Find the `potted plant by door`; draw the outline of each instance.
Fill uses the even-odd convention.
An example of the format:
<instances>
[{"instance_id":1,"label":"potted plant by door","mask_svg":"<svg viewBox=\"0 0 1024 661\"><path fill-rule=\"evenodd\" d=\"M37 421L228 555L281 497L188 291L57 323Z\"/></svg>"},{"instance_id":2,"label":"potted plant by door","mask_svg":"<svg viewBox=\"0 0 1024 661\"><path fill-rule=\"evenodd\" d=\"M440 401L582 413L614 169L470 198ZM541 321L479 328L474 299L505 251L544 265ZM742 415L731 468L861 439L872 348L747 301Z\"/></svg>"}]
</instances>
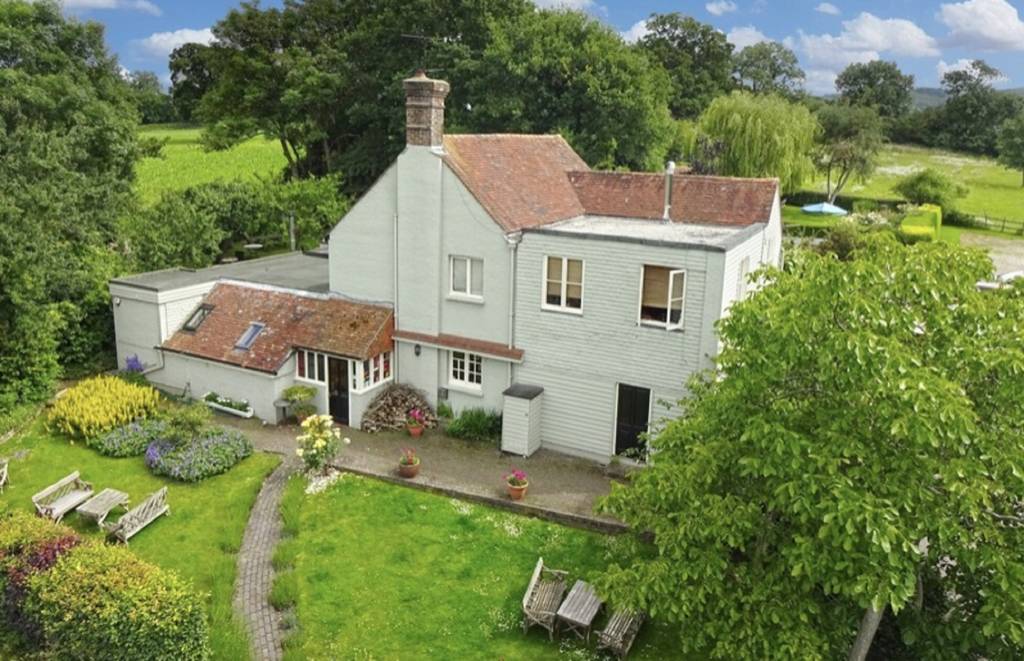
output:
<instances>
[{"instance_id":1,"label":"potted plant by door","mask_svg":"<svg viewBox=\"0 0 1024 661\"><path fill-rule=\"evenodd\" d=\"M403 448L399 461L399 472L402 477L407 478L413 478L417 476L420 468L420 459L417 455L415 449L411 448Z\"/></svg>"},{"instance_id":2,"label":"potted plant by door","mask_svg":"<svg viewBox=\"0 0 1024 661\"><path fill-rule=\"evenodd\" d=\"M316 395L316 389L311 386L296 384L285 389L282 393L282 398L288 405L292 413L296 418L297 422L301 425L305 419L317 413L317 407L312 403Z\"/></svg>"},{"instance_id":3,"label":"potted plant by door","mask_svg":"<svg viewBox=\"0 0 1024 661\"><path fill-rule=\"evenodd\" d=\"M426 415L418 408L413 408L408 412L407 419L407 429L410 436L414 438L418 438L422 435L426 421Z\"/></svg>"},{"instance_id":4,"label":"potted plant by door","mask_svg":"<svg viewBox=\"0 0 1024 661\"><path fill-rule=\"evenodd\" d=\"M527 475L524 471L517 469L513 469L505 478L507 484L509 497L513 500L522 500L526 493L529 483Z\"/></svg>"}]
</instances>

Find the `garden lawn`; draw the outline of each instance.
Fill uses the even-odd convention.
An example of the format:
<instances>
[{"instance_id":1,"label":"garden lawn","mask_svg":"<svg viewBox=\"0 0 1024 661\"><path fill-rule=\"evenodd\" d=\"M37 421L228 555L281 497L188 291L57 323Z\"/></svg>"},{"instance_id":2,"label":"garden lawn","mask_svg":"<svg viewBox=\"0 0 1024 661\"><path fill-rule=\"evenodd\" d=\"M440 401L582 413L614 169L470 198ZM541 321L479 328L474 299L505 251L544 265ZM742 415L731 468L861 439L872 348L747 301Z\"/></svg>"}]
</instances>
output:
<instances>
[{"instance_id":1,"label":"garden lawn","mask_svg":"<svg viewBox=\"0 0 1024 661\"><path fill-rule=\"evenodd\" d=\"M248 640L243 626L233 615L232 599L237 556L249 513L263 480L278 465L280 458L257 452L225 473L194 484L184 484L153 476L146 467L142 457L119 459L105 457L81 443L73 445L61 436L47 432L41 417L23 434L0 446L0 456L10 457L10 484L0 496L0 505L34 511L30 496L75 470L98 491L108 487L127 492L133 504L138 504L149 494L166 485L171 515L159 518L131 539L129 547L141 557L190 580L196 589L205 593L214 658L232 661L249 658ZM94 523L71 512L63 521L82 532L100 538L100 532ZM0 634L0 658L8 658L9 653ZM112 522L120 513L116 510L109 518Z\"/></svg>"},{"instance_id":2,"label":"garden lawn","mask_svg":"<svg viewBox=\"0 0 1024 661\"><path fill-rule=\"evenodd\" d=\"M880 155L878 170L865 182L852 182L841 191L841 195L875 199L903 199L892 189L903 177L930 166L969 188L968 195L957 202L957 208L976 216L1024 220L1024 189L1021 185L1021 172L1000 166L994 159L919 147L900 145L887 145ZM821 193L824 200L825 182L821 177L805 188Z\"/></svg>"},{"instance_id":3,"label":"garden lawn","mask_svg":"<svg viewBox=\"0 0 1024 661\"><path fill-rule=\"evenodd\" d=\"M144 204L151 204L157 201L163 192L185 189L196 185L219 181L229 181L274 176L282 171L287 163L277 142L255 137L228 150L211 152L204 151L200 141L201 128L184 125L148 125L140 127L140 137L169 138L169 142L163 147L163 158L144 158L136 166L136 188Z\"/></svg>"},{"instance_id":4,"label":"garden lawn","mask_svg":"<svg viewBox=\"0 0 1024 661\"><path fill-rule=\"evenodd\" d=\"M274 599L284 606L295 600L297 629L285 642L286 659L512 659L597 658L570 634L551 643L545 630L534 626L526 636L521 631L521 600L538 557L543 556L546 566L571 571L570 581L597 575L620 543L613 537L596 534L359 476L343 473L340 481L321 493L306 495L306 478L294 476L287 486L282 506L286 536L275 555L275 566L282 570L275 583ZM666 626L647 622L629 657L635 659L678 658L674 635ZM599 615L596 625L603 626L606 617Z\"/></svg>"}]
</instances>

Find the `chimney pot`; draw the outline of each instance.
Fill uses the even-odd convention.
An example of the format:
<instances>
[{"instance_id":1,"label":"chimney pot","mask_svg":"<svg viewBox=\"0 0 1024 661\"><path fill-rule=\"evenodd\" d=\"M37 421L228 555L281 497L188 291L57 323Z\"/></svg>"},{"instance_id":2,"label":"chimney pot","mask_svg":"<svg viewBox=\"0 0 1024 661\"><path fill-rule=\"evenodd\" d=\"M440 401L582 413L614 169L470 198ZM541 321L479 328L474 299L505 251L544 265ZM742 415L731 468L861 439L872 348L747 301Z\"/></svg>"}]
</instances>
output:
<instances>
[{"instance_id":1,"label":"chimney pot","mask_svg":"<svg viewBox=\"0 0 1024 661\"><path fill-rule=\"evenodd\" d=\"M445 99L450 89L449 85L446 81L430 79L421 68L410 78L403 81L403 85L406 95L406 134L408 146L439 147L443 145L444 129L444 115Z\"/></svg>"}]
</instances>

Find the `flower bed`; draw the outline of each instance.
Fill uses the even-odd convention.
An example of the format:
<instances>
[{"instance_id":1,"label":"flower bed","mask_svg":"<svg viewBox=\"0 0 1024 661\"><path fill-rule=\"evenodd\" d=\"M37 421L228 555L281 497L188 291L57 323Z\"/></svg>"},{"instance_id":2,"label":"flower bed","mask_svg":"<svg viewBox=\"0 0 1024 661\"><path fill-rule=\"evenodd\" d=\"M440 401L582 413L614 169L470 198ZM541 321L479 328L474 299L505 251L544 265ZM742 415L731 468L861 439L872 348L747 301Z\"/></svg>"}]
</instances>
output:
<instances>
[{"instance_id":1,"label":"flower bed","mask_svg":"<svg viewBox=\"0 0 1024 661\"><path fill-rule=\"evenodd\" d=\"M254 415L254 411L247 401L234 400L227 397L221 396L214 392L210 392L203 396L203 401L211 408L244 418L250 418Z\"/></svg>"},{"instance_id":2,"label":"flower bed","mask_svg":"<svg viewBox=\"0 0 1024 661\"><path fill-rule=\"evenodd\" d=\"M195 482L225 472L243 459L252 454L252 444L246 436L239 431L214 428L205 431L192 441L180 445L168 440L157 440L151 443L146 451L146 465L156 474L187 482Z\"/></svg>"},{"instance_id":3,"label":"flower bed","mask_svg":"<svg viewBox=\"0 0 1024 661\"><path fill-rule=\"evenodd\" d=\"M61 432L76 438L90 438L156 413L160 395L151 387L134 384L113 376L100 376L84 380L70 389L58 399L50 415L50 422Z\"/></svg>"},{"instance_id":4,"label":"flower bed","mask_svg":"<svg viewBox=\"0 0 1024 661\"><path fill-rule=\"evenodd\" d=\"M161 438L167 427L165 422L157 420L134 422L111 431L101 436L87 440L87 445L104 455L114 457L123 457L138 456L144 454L151 443Z\"/></svg>"}]
</instances>

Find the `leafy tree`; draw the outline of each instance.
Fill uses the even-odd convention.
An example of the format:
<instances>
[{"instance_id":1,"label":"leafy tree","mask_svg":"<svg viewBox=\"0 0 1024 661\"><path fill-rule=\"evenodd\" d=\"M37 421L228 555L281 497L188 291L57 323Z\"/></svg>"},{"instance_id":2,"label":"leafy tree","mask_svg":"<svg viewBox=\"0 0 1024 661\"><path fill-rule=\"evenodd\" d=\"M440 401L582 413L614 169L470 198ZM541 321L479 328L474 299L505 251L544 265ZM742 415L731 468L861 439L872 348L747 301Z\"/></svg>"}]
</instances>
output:
<instances>
[{"instance_id":1,"label":"leafy tree","mask_svg":"<svg viewBox=\"0 0 1024 661\"><path fill-rule=\"evenodd\" d=\"M1008 167L1022 171L1022 186L1024 186L1024 112L1014 117L1006 120L1001 126L997 138L997 144L1000 162Z\"/></svg>"},{"instance_id":2,"label":"leafy tree","mask_svg":"<svg viewBox=\"0 0 1024 661\"><path fill-rule=\"evenodd\" d=\"M911 109L914 78L911 74L903 74L895 62L875 60L867 63L853 63L841 72L836 80L836 88L842 101L854 105L874 107L883 118L891 120L904 116Z\"/></svg>"},{"instance_id":3,"label":"leafy tree","mask_svg":"<svg viewBox=\"0 0 1024 661\"><path fill-rule=\"evenodd\" d=\"M965 196L968 191L966 187L954 181L943 173L932 168L927 168L901 179L892 189L913 204L924 204L928 203L939 205L945 211L952 209L957 199Z\"/></svg>"},{"instance_id":4,"label":"leafy tree","mask_svg":"<svg viewBox=\"0 0 1024 661\"><path fill-rule=\"evenodd\" d=\"M182 121L190 122L196 119L196 114L200 101L213 84L213 76L210 65L210 49L206 45L194 43L186 43L174 50L170 56L169 66L171 74L171 91L172 103L178 116Z\"/></svg>"},{"instance_id":5,"label":"leafy tree","mask_svg":"<svg viewBox=\"0 0 1024 661\"><path fill-rule=\"evenodd\" d=\"M171 98L163 89L156 74L148 71L138 71L129 73L126 80L130 90L130 96L138 112L142 124L173 122L176 117Z\"/></svg>"},{"instance_id":6,"label":"leafy tree","mask_svg":"<svg viewBox=\"0 0 1024 661\"><path fill-rule=\"evenodd\" d=\"M822 106L816 114L822 127L821 142L816 158L818 167L826 176L826 190L828 202L832 204L850 179L864 180L874 172L883 141L883 122L873 107L861 107L835 103Z\"/></svg>"},{"instance_id":7,"label":"leafy tree","mask_svg":"<svg viewBox=\"0 0 1024 661\"><path fill-rule=\"evenodd\" d=\"M932 147L940 145L943 119L943 108L939 106L914 110L891 122L888 131L889 138L895 143L910 143Z\"/></svg>"},{"instance_id":8,"label":"leafy tree","mask_svg":"<svg viewBox=\"0 0 1024 661\"><path fill-rule=\"evenodd\" d=\"M466 64L471 73L454 79L467 81L470 98L478 100L463 119L466 126L482 132L562 133L587 162L600 167L626 166L635 169L658 169L663 167L673 130L667 107L667 81L661 69L651 67L643 55L628 47L614 31L580 12L540 11L523 15L495 27L493 39L478 60Z\"/></svg>"},{"instance_id":9,"label":"leafy tree","mask_svg":"<svg viewBox=\"0 0 1024 661\"><path fill-rule=\"evenodd\" d=\"M675 118L694 118L701 114L715 98L730 91L734 85L732 77L732 58L733 46L726 40L725 35L714 27L678 13L653 14L646 23L648 33L638 41L637 46L653 62L660 64L669 75L671 86L669 108Z\"/></svg>"},{"instance_id":10,"label":"leafy tree","mask_svg":"<svg viewBox=\"0 0 1024 661\"><path fill-rule=\"evenodd\" d=\"M817 121L807 108L774 95L755 96L747 92L735 92L715 99L701 117L698 124L699 134L724 145L724 149L717 159L719 174L746 177L778 177L785 192L795 191L814 170L812 154L820 128Z\"/></svg>"},{"instance_id":11,"label":"leafy tree","mask_svg":"<svg viewBox=\"0 0 1024 661\"><path fill-rule=\"evenodd\" d=\"M609 599L624 607L636 607L679 626L681 653L717 659L790 658L865 658L869 650L879 658L1021 658L1024 648L1024 536L1019 459L1024 451L1024 348L1018 327L1024 315L1024 289L978 292L974 283L992 275L992 263L981 253L936 242L903 247L888 233L868 235L848 262L800 251L783 272L762 272L769 286L734 307L718 328L723 345L715 372L694 383L682 417L670 422L654 440L649 468L634 475L629 486L615 486L605 506L637 531L621 561L611 566L598 583Z\"/></svg>"},{"instance_id":12,"label":"leafy tree","mask_svg":"<svg viewBox=\"0 0 1024 661\"><path fill-rule=\"evenodd\" d=\"M0 0L0 193L0 349L0 408L45 396L62 366L93 360L108 345L111 334L106 280L119 268L117 257L107 248L115 240L115 220L131 207L137 116L114 58L106 52L101 25L65 19L57 3Z\"/></svg>"},{"instance_id":13,"label":"leafy tree","mask_svg":"<svg viewBox=\"0 0 1024 661\"><path fill-rule=\"evenodd\" d=\"M734 56L734 68L736 76L742 86L755 93L777 93L784 96L794 96L804 80L805 75L794 52L778 42L768 41L748 46Z\"/></svg>"},{"instance_id":14,"label":"leafy tree","mask_svg":"<svg viewBox=\"0 0 1024 661\"><path fill-rule=\"evenodd\" d=\"M946 147L975 153L996 155L997 131L1004 122L1021 112L1021 99L996 91L991 84L1001 76L999 71L981 60L974 60L967 68L950 71L943 75L942 84L948 98L942 112L943 120L942 142Z\"/></svg>"}]
</instances>

